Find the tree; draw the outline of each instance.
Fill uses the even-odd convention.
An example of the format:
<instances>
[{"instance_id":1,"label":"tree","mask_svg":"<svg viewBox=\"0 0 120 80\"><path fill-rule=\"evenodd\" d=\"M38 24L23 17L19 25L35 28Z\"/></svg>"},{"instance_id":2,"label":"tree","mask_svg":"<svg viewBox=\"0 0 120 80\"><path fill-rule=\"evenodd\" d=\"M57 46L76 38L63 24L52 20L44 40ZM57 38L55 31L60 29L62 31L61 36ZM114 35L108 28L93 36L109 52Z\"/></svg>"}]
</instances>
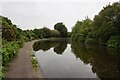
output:
<instances>
[{"instance_id":1,"label":"tree","mask_svg":"<svg viewBox=\"0 0 120 80\"><path fill-rule=\"evenodd\" d=\"M43 30L41 29L35 29L32 31L35 35L36 39L41 38L42 38L42 36Z\"/></svg>"},{"instance_id":2,"label":"tree","mask_svg":"<svg viewBox=\"0 0 120 80\"><path fill-rule=\"evenodd\" d=\"M92 20L91 20L88 18L84 20L80 22L81 21L77 21L77 22L73 28L72 31L71 36L73 40L77 40L81 42L85 42L87 36L91 28Z\"/></svg>"},{"instance_id":3,"label":"tree","mask_svg":"<svg viewBox=\"0 0 120 80\"><path fill-rule=\"evenodd\" d=\"M51 30L52 37L59 37L60 36L60 32L56 30Z\"/></svg>"},{"instance_id":4,"label":"tree","mask_svg":"<svg viewBox=\"0 0 120 80\"><path fill-rule=\"evenodd\" d=\"M120 35L120 25L119 27L120 23L120 4L118 1L117 3L113 3L111 6L110 4L103 8L99 13L99 14L94 17L94 20L92 26L93 29L92 30L89 34L88 37L95 40L96 38L96 40L99 44L103 44L107 43L107 42L110 38L112 36L116 35Z\"/></svg>"},{"instance_id":5,"label":"tree","mask_svg":"<svg viewBox=\"0 0 120 80\"><path fill-rule=\"evenodd\" d=\"M52 36L51 31L49 28L44 27L43 30L44 34L45 32L44 37L47 38L48 38Z\"/></svg>"},{"instance_id":6,"label":"tree","mask_svg":"<svg viewBox=\"0 0 120 80\"><path fill-rule=\"evenodd\" d=\"M54 25L54 29L60 32L60 36L63 37L67 37L67 29L63 23L61 22L62 23L58 23Z\"/></svg>"},{"instance_id":7,"label":"tree","mask_svg":"<svg viewBox=\"0 0 120 80\"><path fill-rule=\"evenodd\" d=\"M16 40L16 32L17 34L16 27L10 22L12 21L8 19L8 18L0 16L2 18L2 22L0 22L1 25L2 23L2 38L8 40L6 41L11 41Z\"/></svg>"}]
</instances>

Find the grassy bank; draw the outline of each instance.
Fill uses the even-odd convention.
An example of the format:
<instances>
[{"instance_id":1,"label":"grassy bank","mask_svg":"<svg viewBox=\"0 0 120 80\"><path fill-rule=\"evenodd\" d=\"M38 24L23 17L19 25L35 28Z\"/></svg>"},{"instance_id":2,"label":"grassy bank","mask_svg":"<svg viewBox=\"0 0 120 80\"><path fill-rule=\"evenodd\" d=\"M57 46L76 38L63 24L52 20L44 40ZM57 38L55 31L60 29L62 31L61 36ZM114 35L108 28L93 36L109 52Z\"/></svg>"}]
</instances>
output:
<instances>
[{"instance_id":1,"label":"grassy bank","mask_svg":"<svg viewBox=\"0 0 120 80\"><path fill-rule=\"evenodd\" d=\"M14 41L10 42L3 40L2 43L3 43L2 48L2 67L1 74L2 72L1 77L5 78L4 77L4 73L6 72L6 68L8 67L10 62L17 54L19 49L22 47L23 43L22 41Z\"/></svg>"},{"instance_id":2,"label":"grassy bank","mask_svg":"<svg viewBox=\"0 0 120 80\"><path fill-rule=\"evenodd\" d=\"M34 53L33 54L33 50L31 48L30 51L31 60L34 71L37 71L38 69L38 63Z\"/></svg>"},{"instance_id":3,"label":"grassy bank","mask_svg":"<svg viewBox=\"0 0 120 80\"><path fill-rule=\"evenodd\" d=\"M2 44L1 45L2 49L1 50L2 55L0 56L2 56L1 59L2 59L0 63L1 63L0 72L0 78L4 78L4 73L6 69L6 66L8 66L10 62L15 55L17 55L19 49L23 46L24 42L26 42L38 39L48 38L52 38L57 37L57 38L61 37L65 37L63 38L67 37L68 33L67 34L67 29L63 23L57 23L55 26L54 30L52 30L48 28L44 27L39 29L29 30L23 30L17 27L17 25L13 24L11 20L6 17L2 16L0 16L0 29L2 29L2 39L0 40ZM35 58L32 54L32 59L33 67L34 67L38 66L36 64L36 60L33 58ZM1 36L1 32L0 34Z\"/></svg>"}]
</instances>

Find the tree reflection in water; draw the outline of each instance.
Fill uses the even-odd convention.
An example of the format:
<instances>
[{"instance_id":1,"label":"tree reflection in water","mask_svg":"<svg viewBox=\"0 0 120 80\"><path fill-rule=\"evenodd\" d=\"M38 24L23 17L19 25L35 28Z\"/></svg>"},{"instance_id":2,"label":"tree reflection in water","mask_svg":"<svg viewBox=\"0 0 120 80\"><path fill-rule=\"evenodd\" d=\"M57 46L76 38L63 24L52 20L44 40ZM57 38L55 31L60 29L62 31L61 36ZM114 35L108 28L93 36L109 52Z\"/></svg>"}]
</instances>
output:
<instances>
[{"instance_id":1,"label":"tree reflection in water","mask_svg":"<svg viewBox=\"0 0 120 80\"><path fill-rule=\"evenodd\" d=\"M71 50L73 54L74 54L78 61L78 57L81 61L83 61L84 64L90 64L92 67L92 72L97 74L96 75L102 80L103 80L107 78L109 78L108 80L112 80L110 79L111 77L112 79L113 80L120 77L120 51L117 49L108 48L104 46L92 45L84 44L77 42L79 43L75 42L72 42L71 45ZM55 53L62 55L62 54L65 50L67 46L68 42L69 43L67 39L60 39L56 40L43 40L35 42L33 46L34 51L42 50L45 51L49 50L51 48L55 48L53 49Z\"/></svg>"},{"instance_id":2,"label":"tree reflection in water","mask_svg":"<svg viewBox=\"0 0 120 80\"><path fill-rule=\"evenodd\" d=\"M54 52L56 52L58 54L62 54L65 50L67 46L67 39L59 39L57 40L43 40L35 42L33 46L34 51L36 51L41 50L46 51L53 47L54 48Z\"/></svg>"},{"instance_id":3,"label":"tree reflection in water","mask_svg":"<svg viewBox=\"0 0 120 80\"><path fill-rule=\"evenodd\" d=\"M76 56L76 58L80 58L80 60L82 60L85 64L89 64L93 67L92 68L93 73L96 73L99 78L101 78L101 80L105 80L102 78L120 78L120 53L119 55L120 51L118 49L106 48L105 46L91 45L87 45L80 43L74 42L73 41L71 45L72 51Z\"/></svg>"}]
</instances>

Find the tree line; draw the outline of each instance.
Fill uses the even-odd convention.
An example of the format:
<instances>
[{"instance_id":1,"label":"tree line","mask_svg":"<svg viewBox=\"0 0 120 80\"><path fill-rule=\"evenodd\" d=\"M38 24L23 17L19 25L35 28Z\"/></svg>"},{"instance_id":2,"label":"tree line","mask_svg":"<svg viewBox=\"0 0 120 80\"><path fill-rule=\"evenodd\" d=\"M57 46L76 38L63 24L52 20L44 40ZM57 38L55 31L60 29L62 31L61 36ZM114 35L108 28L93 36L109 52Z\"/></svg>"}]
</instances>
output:
<instances>
[{"instance_id":1,"label":"tree line","mask_svg":"<svg viewBox=\"0 0 120 80\"><path fill-rule=\"evenodd\" d=\"M85 44L89 43L94 44L101 44L106 45L110 47L113 47L120 48L120 2L116 2L111 5L110 4L105 7L100 11L98 15L95 15L94 19L92 20L88 18L82 21L77 21L77 22L73 28L72 27L72 32L68 32L66 26L61 22L58 23L54 25L54 30L48 29L50 28L44 27L39 29L29 30L23 30L17 27L17 25L13 24L10 19L6 18L8 17L0 16L0 30L2 26L2 39L0 39L1 42L2 40L2 66L0 66L0 69L2 69L0 72L0 78L5 76L4 75L3 72L4 74L5 67L10 61L17 53L19 48L23 46L24 42L33 40L38 39L49 38L54 37L58 38L58 37L62 38L71 37L72 41L85 43Z\"/></svg>"},{"instance_id":2,"label":"tree line","mask_svg":"<svg viewBox=\"0 0 120 80\"><path fill-rule=\"evenodd\" d=\"M0 16L2 17L2 39L9 41L14 41L15 40L22 39L26 41L28 41L36 39L48 38L53 37L64 37L62 38L68 37L68 34L67 29L63 23L61 22L60 22L56 24L55 23L54 30L48 29L50 28L44 27L39 29L29 30L23 30L19 28L15 25L12 24L11 20L8 19L8 18Z\"/></svg>"},{"instance_id":3,"label":"tree line","mask_svg":"<svg viewBox=\"0 0 120 80\"><path fill-rule=\"evenodd\" d=\"M103 8L99 13L97 16L96 14L93 20L93 22L91 19L87 18L85 20L81 21L77 21L77 22L73 28L71 33L71 37L73 41L76 41L86 43L99 44L106 45L110 47L113 47L120 48L120 2L115 2L117 3L113 3L111 6L110 4L105 7L103 7Z\"/></svg>"},{"instance_id":4,"label":"tree line","mask_svg":"<svg viewBox=\"0 0 120 80\"><path fill-rule=\"evenodd\" d=\"M56 24L55 23L54 30L48 29L50 28L44 27L39 29L29 30L23 30L17 27L17 25L13 24L11 20L6 17L2 16L0 16L0 29L2 29L2 39L0 39L1 42L2 40L2 63L0 67L1 71L0 69L0 78L3 78L4 77L4 73L6 69L6 67L14 56L17 55L19 48L21 48L23 46L24 42L25 42L37 39L50 38L64 38L68 37L68 34L66 26L61 22L60 22Z\"/></svg>"}]
</instances>

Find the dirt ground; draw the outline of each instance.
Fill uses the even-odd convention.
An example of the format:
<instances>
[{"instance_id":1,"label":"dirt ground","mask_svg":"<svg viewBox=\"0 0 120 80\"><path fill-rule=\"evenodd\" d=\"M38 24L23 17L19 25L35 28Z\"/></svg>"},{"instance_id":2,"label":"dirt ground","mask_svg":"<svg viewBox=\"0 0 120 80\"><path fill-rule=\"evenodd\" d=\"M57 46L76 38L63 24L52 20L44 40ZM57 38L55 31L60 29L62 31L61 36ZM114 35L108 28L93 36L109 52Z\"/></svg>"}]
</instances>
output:
<instances>
[{"instance_id":1,"label":"dirt ground","mask_svg":"<svg viewBox=\"0 0 120 80\"><path fill-rule=\"evenodd\" d=\"M36 72L33 70L30 56L30 48L31 50L33 43L36 41L31 41L33 42L28 42L24 44L24 45L19 51L17 56L11 61L7 70L6 75L5 77L8 78L43 78L43 76L41 70L38 71L36 75Z\"/></svg>"}]
</instances>

